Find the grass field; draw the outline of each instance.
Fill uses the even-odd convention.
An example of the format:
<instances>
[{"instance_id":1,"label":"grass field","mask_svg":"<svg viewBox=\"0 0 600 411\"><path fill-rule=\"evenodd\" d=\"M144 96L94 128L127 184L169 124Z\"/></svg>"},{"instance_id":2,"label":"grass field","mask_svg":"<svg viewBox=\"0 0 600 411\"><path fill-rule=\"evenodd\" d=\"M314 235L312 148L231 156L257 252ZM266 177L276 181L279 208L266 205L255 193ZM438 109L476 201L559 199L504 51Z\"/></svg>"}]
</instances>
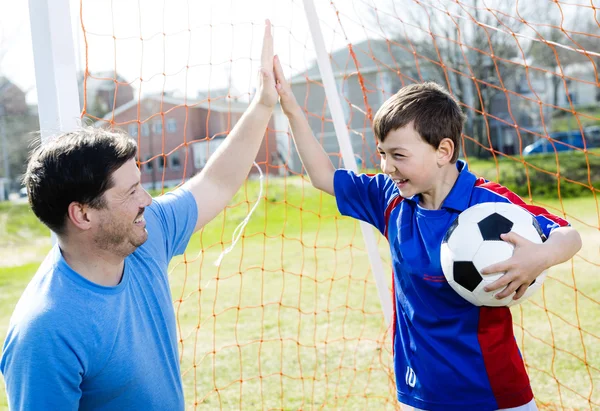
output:
<instances>
[{"instance_id":1,"label":"grass field","mask_svg":"<svg viewBox=\"0 0 600 411\"><path fill-rule=\"evenodd\" d=\"M181 340L180 353L187 407L205 409L299 409L316 408L339 409L392 409L396 407L389 338L358 225L355 221L338 216L333 198L320 194L299 178L268 181L264 199L251 219L240 242L219 267L213 265L221 251L230 244L233 231L249 210L258 193L257 181L248 182L225 212L192 238L185 255L173 260L169 273ZM550 409L594 409L600 407L600 338L599 226L598 203L591 197L559 201L542 199L540 203L567 217L582 234L585 246L573 260L552 269L542 291L526 303L513 309L516 335L527 364L538 402ZM49 232L38 224L25 205L17 207L1 204L0 209L0 305L0 332L4 339L10 315L20 294L50 246ZM381 238L379 244L385 267L389 266L387 242ZM7 407L2 388L0 407Z\"/></svg>"}]
</instances>

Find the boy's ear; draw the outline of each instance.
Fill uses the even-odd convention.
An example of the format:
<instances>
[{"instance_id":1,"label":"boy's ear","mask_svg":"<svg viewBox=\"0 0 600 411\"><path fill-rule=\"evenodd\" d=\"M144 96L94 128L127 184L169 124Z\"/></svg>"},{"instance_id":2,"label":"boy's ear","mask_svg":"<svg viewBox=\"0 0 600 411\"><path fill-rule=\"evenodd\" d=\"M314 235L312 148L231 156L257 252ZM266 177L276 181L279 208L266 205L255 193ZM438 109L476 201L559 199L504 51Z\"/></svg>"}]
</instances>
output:
<instances>
[{"instance_id":1,"label":"boy's ear","mask_svg":"<svg viewBox=\"0 0 600 411\"><path fill-rule=\"evenodd\" d=\"M444 165L450 163L453 156L454 151L456 148L453 141L449 138L443 138L440 143L437 150L438 162L439 165Z\"/></svg>"}]
</instances>

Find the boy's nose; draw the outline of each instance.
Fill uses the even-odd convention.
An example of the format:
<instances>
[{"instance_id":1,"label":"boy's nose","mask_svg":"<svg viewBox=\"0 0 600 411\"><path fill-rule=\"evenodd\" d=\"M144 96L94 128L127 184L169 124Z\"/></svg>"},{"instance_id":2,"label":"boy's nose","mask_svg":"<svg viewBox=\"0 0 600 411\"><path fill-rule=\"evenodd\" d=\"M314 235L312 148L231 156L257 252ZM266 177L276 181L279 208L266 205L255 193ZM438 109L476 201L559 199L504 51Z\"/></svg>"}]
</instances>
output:
<instances>
[{"instance_id":1,"label":"boy's nose","mask_svg":"<svg viewBox=\"0 0 600 411\"><path fill-rule=\"evenodd\" d=\"M395 169L391 163L386 161L387 162L382 162L382 171L386 174L390 175L394 173Z\"/></svg>"}]
</instances>

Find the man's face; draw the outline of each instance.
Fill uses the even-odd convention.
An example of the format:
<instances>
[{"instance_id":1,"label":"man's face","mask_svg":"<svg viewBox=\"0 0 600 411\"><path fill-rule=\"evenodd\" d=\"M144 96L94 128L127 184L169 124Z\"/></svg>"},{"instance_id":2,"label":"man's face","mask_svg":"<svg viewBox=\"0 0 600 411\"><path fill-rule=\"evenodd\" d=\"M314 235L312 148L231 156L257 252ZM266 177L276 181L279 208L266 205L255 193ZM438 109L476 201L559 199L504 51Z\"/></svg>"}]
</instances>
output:
<instances>
[{"instance_id":1,"label":"man's face","mask_svg":"<svg viewBox=\"0 0 600 411\"><path fill-rule=\"evenodd\" d=\"M94 243L101 249L113 252L124 257L132 253L146 241L148 234L145 227L146 223L143 216L144 208L151 204L152 198L140 183L140 173L135 161L131 159L113 173L112 177L114 185L104 193L105 207L96 211L98 215L97 223L94 234Z\"/></svg>"},{"instance_id":2,"label":"man's face","mask_svg":"<svg viewBox=\"0 0 600 411\"><path fill-rule=\"evenodd\" d=\"M438 168L436 149L425 141L414 128L412 122L405 126L389 132L384 142L379 142L377 147L381 157L381 170L393 179L401 194L405 198L428 191L434 186L437 176Z\"/></svg>"}]
</instances>

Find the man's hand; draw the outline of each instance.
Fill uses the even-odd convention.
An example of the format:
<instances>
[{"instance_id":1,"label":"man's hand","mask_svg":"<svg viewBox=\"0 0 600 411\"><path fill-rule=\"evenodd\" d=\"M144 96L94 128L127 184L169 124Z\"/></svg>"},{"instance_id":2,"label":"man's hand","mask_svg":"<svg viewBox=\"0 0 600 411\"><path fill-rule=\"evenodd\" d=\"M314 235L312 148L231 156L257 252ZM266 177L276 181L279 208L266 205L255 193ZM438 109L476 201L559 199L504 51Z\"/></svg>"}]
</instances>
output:
<instances>
[{"instance_id":1,"label":"man's hand","mask_svg":"<svg viewBox=\"0 0 600 411\"><path fill-rule=\"evenodd\" d=\"M513 299L518 299L523 296L529 286L543 271L549 267L548 263L547 248L542 244L537 244L528 240L513 231L501 235L502 240L508 242L514 246L513 256L507 260L484 268L481 273L482 275L504 272L506 273L496 281L485 288L485 291L493 291L507 287L495 296L498 299L502 299L517 291Z\"/></svg>"},{"instance_id":2,"label":"man's hand","mask_svg":"<svg viewBox=\"0 0 600 411\"><path fill-rule=\"evenodd\" d=\"M293 113L300 110L299 106L294 95L293 94L290 86L286 80L283 71L280 60L279 60L278 56L275 56L274 61L274 71L276 83L276 89L279 96L282 109L285 115L289 117Z\"/></svg>"},{"instance_id":3,"label":"man's hand","mask_svg":"<svg viewBox=\"0 0 600 411\"><path fill-rule=\"evenodd\" d=\"M273 71L273 37L271 31L272 30L270 21L267 19L265 22L265 29L263 41L263 45L261 55L261 66L259 70L258 88L254 100L259 103L269 108L273 108L277 102L278 97L275 85L275 79Z\"/></svg>"},{"instance_id":4,"label":"man's hand","mask_svg":"<svg viewBox=\"0 0 600 411\"><path fill-rule=\"evenodd\" d=\"M273 72L273 40L270 23L267 19L265 30L257 92L251 104L216 151L209 159L203 170L184 185L193 195L197 203L198 215L196 230L201 228L219 214L227 205L246 179L259 150L274 107L278 99Z\"/></svg>"}]
</instances>

